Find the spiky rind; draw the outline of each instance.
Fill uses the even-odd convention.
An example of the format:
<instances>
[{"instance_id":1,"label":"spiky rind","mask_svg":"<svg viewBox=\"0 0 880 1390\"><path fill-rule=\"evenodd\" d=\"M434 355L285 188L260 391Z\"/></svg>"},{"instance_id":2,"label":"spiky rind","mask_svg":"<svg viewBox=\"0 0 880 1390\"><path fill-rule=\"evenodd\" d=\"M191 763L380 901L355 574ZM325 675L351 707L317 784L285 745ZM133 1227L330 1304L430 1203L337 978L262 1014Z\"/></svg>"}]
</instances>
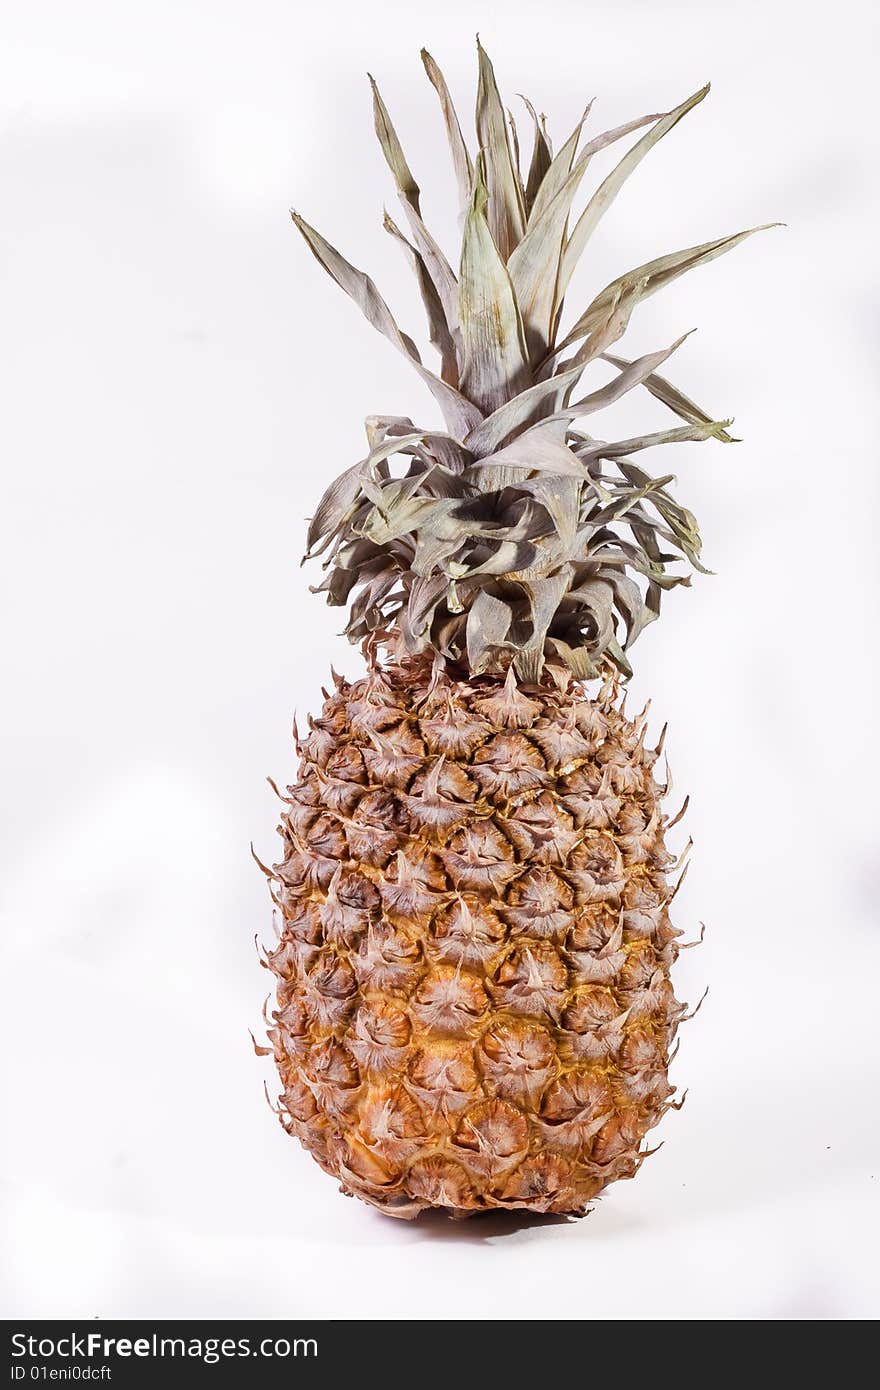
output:
<instances>
[{"instance_id":1,"label":"spiky rind","mask_svg":"<svg viewBox=\"0 0 880 1390\"><path fill-rule=\"evenodd\" d=\"M265 960L278 982L269 1035L281 1078L280 1119L343 1188L395 1216L412 1217L428 1206L463 1215L492 1208L579 1213L609 1182L634 1175L644 1157L643 1138L670 1107L669 1052L683 1011L669 981L679 936L669 919L671 857L664 844L665 819L643 721L626 718L610 680L595 700L558 669L556 685L524 688L491 676L464 683L425 659L406 659L337 685L302 745L299 779L286 791L282 859L271 872L281 938Z\"/></svg>"}]
</instances>

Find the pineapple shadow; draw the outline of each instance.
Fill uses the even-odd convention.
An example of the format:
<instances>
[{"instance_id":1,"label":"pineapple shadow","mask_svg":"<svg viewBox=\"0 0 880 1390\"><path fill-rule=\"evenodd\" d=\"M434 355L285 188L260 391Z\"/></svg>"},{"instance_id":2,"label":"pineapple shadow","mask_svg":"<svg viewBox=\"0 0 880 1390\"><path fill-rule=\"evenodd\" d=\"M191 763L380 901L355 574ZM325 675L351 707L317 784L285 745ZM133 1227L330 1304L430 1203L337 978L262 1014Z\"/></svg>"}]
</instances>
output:
<instances>
[{"instance_id":1,"label":"pineapple shadow","mask_svg":"<svg viewBox=\"0 0 880 1390\"><path fill-rule=\"evenodd\" d=\"M531 1213L526 1210L503 1211L493 1210L475 1213L463 1219L453 1219L442 1210L426 1209L408 1227L408 1233L418 1240L479 1245L528 1232L537 1231L551 1227L574 1225L583 1218L562 1214Z\"/></svg>"}]
</instances>

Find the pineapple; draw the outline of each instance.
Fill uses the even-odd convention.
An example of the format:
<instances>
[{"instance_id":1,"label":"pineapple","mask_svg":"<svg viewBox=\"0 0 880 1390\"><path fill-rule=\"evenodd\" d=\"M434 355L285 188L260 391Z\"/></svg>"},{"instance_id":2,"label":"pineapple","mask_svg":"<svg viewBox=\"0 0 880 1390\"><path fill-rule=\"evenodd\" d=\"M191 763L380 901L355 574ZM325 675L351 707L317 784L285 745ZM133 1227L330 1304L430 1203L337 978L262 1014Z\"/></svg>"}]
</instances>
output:
<instances>
[{"instance_id":1,"label":"pineapple","mask_svg":"<svg viewBox=\"0 0 880 1390\"><path fill-rule=\"evenodd\" d=\"M646 740L646 711L631 719L622 694L632 642L659 613L662 591L690 582L676 562L702 569L696 519L634 457L650 447L732 436L658 372L680 343L629 361L612 351L639 302L687 271L735 247L757 227L651 260L608 284L566 330L562 304L573 270L598 222L643 156L707 95L705 87L669 113L648 115L584 141L588 111L554 155L544 121L527 102L534 144L524 177L514 119L507 119L488 56L478 44L477 149L472 159L441 72L427 52L421 54L445 121L459 197L463 240L456 274L422 220L420 192L373 79L375 131L402 201L408 236L385 214L385 225L415 271L439 368L428 368L372 283L296 213L293 220L319 262L413 366L435 397L445 428L382 415L366 420L368 453L330 485L310 522L308 554L323 556L327 602L349 607L346 634L365 651L366 675L352 683L340 678L298 748L299 776L283 797L282 858L268 873L280 934L264 962L277 979L277 1005L266 1022L281 1081L279 1120L347 1192L403 1219L435 1207L459 1217L493 1208L579 1214L610 1182L634 1175L646 1155L645 1136L675 1103L667 1072L677 1028L686 1014L669 980L680 946L668 912L681 866L665 846L667 777ZM641 437L606 442L590 418L640 385L684 423ZM594 154L643 131L575 217L573 205ZM589 368L603 373L587 392L579 383Z\"/></svg>"}]
</instances>

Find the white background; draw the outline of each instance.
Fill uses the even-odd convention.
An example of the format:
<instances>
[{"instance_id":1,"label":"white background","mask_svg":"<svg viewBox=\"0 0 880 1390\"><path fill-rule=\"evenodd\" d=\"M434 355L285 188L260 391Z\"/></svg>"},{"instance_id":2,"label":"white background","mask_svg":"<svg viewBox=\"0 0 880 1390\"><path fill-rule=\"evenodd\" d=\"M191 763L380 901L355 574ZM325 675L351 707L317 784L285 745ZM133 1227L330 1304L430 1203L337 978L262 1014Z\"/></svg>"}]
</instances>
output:
<instances>
[{"instance_id":1,"label":"white background","mask_svg":"<svg viewBox=\"0 0 880 1390\"><path fill-rule=\"evenodd\" d=\"M5 599L2 840L3 1303L5 1315L680 1318L847 1318L877 1315L880 1189L876 756L877 266L876 22L867 3L562 3L480 5L336 4L6 0L0 58L0 354ZM715 414L733 413L744 444L683 446L675 458L681 496L700 516L713 577L677 594L637 648L636 705L651 694L698 843L677 921L708 924L705 948L682 957L679 995L710 997L684 1035L674 1078L691 1089L685 1110L662 1124L663 1149L580 1224L394 1222L343 1196L271 1119L249 1040L269 979L258 967L252 937L269 926L269 902L247 846L272 856L276 807L263 775L293 776L290 715L316 709L331 661L350 674L360 665L299 567L305 518L330 476L363 454L362 417L376 411L437 418L424 388L316 266L287 220L291 202L379 281L406 326L418 331L420 307L379 217L394 193L372 135L365 68L376 73L423 188L426 214L448 241L453 190L439 117L417 50L429 45L466 115L473 100L477 24L509 100L526 91L565 135L591 95L596 129L675 104L710 77L714 92L645 162L597 233L569 300L575 312L612 276L650 256L775 218L787 221L640 308L627 345L647 352L699 323L669 374ZM648 396L621 409L627 434L669 421Z\"/></svg>"}]
</instances>

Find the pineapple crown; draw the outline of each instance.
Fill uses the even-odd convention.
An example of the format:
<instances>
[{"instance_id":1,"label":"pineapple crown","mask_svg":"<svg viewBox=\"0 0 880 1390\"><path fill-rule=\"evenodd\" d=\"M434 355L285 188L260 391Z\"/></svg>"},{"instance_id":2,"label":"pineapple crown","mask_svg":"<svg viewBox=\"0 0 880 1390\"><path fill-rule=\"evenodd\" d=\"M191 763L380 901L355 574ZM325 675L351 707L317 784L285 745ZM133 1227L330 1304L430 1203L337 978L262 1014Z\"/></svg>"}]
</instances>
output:
<instances>
[{"instance_id":1,"label":"pineapple crown","mask_svg":"<svg viewBox=\"0 0 880 1390\"><path fill-rule=\"evenodd\" d=\"M607 284L567 331L561 327L564 296L588 240L625 181L652 147L706 96L708 85L667 113L646 115L580 143L590 106L555 155L542 117L525 101L534 137L527 175L521 174L516 124L502 105L491 62L478 40L477 154L472 160L441 71L425 49L420 56L440 103L452 156L463 227L457 275L422 219L419 190L377 87L371 80L376 134L400 196L410 238L385 213L384 228L399 243L416 277L440 371L426 367L413 340L400 329L372 280L350 264L294 211L293 220L319 262L377 328L411 363L440 406L446 429L420 428L407 417L373 416L366 421L368 454L329 485L310 523L306 558L323 554L326 577L318 588L332 605L351 605L346 633L353 642L391 638L409 654L432 651L476 674L513 670L522 681L539 681L546 662L565 665L579 680L593 678L610 665L631 675L626 649L658 614L663 590L690 583L689 575L668 568L683 560L704 573L696 518L667 491L674 476L652 477L632 457L653 446L710 439L733 443L726 421L716 421L657 372L684 339L631 361L611 353L639 302L696 266L714 259L762 228L753 228L651 260ZM679 427L609 442L575 425L606 408L639 385L685 422ZM596 153L647 126L574 218L573 202ZM600 361L615 370L612 379L574 400L584 371Z\"/></svg>"}]
</instances>

